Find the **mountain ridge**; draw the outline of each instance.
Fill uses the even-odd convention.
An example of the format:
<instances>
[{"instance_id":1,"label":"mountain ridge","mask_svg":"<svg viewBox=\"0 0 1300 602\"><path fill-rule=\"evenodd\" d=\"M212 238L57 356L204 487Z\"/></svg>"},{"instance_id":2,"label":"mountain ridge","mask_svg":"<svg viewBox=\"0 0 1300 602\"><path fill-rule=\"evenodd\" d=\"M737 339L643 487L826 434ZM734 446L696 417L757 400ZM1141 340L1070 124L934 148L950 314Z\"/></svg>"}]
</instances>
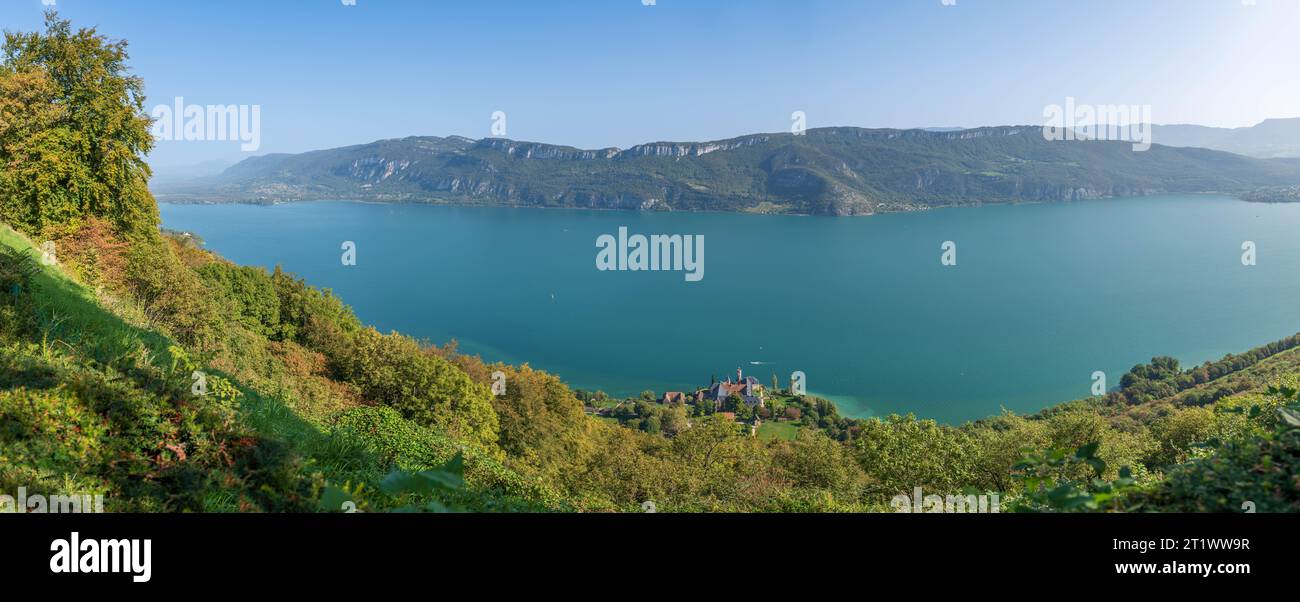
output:
<instances>
[{"instance_id":1,"label":"mountain ridge","mask_svg":"<svg viewBox=\"0 0 1300 602\"><path fill-rule=\"evenodd\" d=\"M650 210L708 210L853 215L1006 202L1045 202L1170 193L1210 192L1241 195L1259 188L1300 185L1300 161L1256 159L1213 150L1155 145L1147 152L1133 152L1131 143L1119 141L1047 141L1040 126L1020 125L947 130L834 127L810 129L803 133L757 133L719 140L692 142L657 141L621 148L588 149L503 138L413 136L296 154L272 154L246 159L217 175L180 184L155 185L155 193L165 202L243 202L266 203L331 199Z\"/></svg>"}]
</instances>

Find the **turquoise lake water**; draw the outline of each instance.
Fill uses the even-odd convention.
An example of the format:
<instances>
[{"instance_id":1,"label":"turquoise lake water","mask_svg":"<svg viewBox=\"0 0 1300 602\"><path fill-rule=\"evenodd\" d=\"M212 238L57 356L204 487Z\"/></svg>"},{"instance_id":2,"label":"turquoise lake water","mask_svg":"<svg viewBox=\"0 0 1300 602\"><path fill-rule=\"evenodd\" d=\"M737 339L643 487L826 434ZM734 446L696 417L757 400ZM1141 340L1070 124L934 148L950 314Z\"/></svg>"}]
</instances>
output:
<instances>
[{"instance_id":1,"label":"turquoise lake water","mask_svg":"<svg viewBox=\"0 0 1300 602\"><path fill-rule=\"evenodd\" d=\"M767 384L775 372L785 387L792 371L806 372L808 391L836 400L844 414L860 417L907 412L953 424L1009 410L1027 412L1090 394L1093 371L1105 371L1111 388L1132 365L1166 354L1196 364L1300 332L1300 205L1251 204L1212 196L1169 196L1036 205L995 206L849 218L697 213L651 213L319 202L281 205L161 205L164 226L199 233L211 248L236 263L283 268L338 293L366 323L440 343L456 338L463 351L555 372L572 386L620 395L693 389L741 369ZM597 238L624 226L633 234L704 235L704 279L689 283L679 271L601 271L596 268ZM357 265L342 265L342 242L356 242ZM1244 241L1255 242L1258 265L1242 266ZM957 266L943 266L943 242L955 242Z\"/></svg>"}]
</instances>

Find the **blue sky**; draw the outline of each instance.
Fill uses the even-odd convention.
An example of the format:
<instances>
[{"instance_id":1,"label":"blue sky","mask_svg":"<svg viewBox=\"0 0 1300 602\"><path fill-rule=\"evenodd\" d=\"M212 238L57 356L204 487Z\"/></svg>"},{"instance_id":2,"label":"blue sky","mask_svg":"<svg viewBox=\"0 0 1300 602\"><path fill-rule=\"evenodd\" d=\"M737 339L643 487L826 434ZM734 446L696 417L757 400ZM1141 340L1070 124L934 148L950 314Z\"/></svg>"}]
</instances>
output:
<instances>
[{"instance_id":1,"label":"blue sky","mask_svg":"<svg viewBox=\"0 0 1300 602\"><path fill-rule=\"evenodd\" d=\"M1154 122L1248 126L1268 117L1299 117L1300 0L1258 0L1253 7L1236 0L957 0L953 7L936 0L659 0L653 7L636 0L357 0L353 7L336 0L56 0L62 16L130 43L133 69L146 80L150 106L182 96L192 103L261 105L263 142L257 153L296 152L412 135L489 136L493 111L506 112L509 137L593 148L663 140L715 139L762 131L788 131L792 111L805 111L809 126L924 127L1041 123L1044 107L1075 96L1080 103L1151 105ZM152 159L158 166L247 157L234 142L161 142ZM42 0L4 0L0 5L0 26L11 31L40 27Z\"/></svg>"}]
</instances>

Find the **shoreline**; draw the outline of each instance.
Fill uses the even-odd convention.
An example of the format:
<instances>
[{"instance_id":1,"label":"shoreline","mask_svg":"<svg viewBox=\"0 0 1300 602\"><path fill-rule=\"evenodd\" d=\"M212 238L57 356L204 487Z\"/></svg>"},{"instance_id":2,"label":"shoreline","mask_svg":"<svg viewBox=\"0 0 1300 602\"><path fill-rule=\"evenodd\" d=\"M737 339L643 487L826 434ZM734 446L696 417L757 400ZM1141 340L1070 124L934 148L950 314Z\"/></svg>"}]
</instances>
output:
<instances>
[{"instance_id":1,"label":"shoreline","mask_svg":"<svg viewBox=\"0 0 1300 602\"><path fill-rule=\"evenodd\" d=\"M156 204L213 206L226 205L261 206L268 207L325 202L340 202L379 205L403 205L466 208L494 208L613 212L625 212L641 214L674 213L843 218L864 218L887 215L922 213L946 209L968 209L1009 206L1070 204L1098 201L1183 195L1190 196L1220 197L1247 203L1270 204L1286 204L1299 201L1264 201L1245 198L1250 193L1218 192L1160 192L1146 195L1106 196L1075 200L1047 200L997 201L917 207L912 209L879 211L849 215L817 213L710 210L685 209L651 210L600 207L548 206L496 203L480 203L445 200L370 200L352 197L344 198L323 197L272 201L267 202L247 200L222 201L202 200L180 200L168 199L166 193L154 193Z\"/></svg>"}]
</instances>

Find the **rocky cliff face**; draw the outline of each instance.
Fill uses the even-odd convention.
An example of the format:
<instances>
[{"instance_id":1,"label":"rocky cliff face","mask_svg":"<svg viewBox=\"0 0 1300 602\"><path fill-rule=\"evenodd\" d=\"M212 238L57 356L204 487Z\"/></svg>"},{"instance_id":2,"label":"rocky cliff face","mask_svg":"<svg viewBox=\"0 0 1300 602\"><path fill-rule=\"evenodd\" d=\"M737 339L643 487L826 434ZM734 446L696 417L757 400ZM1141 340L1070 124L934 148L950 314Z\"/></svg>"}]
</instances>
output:
<instances>
[{"instance_id":1,"label":"rocky cliff face","mask_svg":"<svg viewBox=\"0 0 1300 602\"><path fill-rule=\"evenodd\" d=\"M500 152L511 158L524 159L581 160L598 160L621 159L640 157L698 157L714 152L731 150L764 143L769 141L770 137L761 135L741 138L729 141L702 143L678 143L666 142L638 145L626 150L615 148L608 148L596 150L586 150L538 143L520 142L498 138L485 139L477 143L478 148Z\"/></svg>"},{"instance_id":2,"label":"rocky cliff face","mask_svg":"<svg viewBox=\"0 0 1300 602\"><path fill-rule=\"evenodd\" d=\"M620 155L631 157L653 156L658 157L699 157L713 152L728 151L764 144L771 140L771 136L757 135L739 138L727 141L703 143L656 143L635 146Z\"/></svg>"},{"instance_id":3,"label":"rocky cliff face","mask_svg":"<svg viewBox=\"0 0 1300 602\"><path fill-rule=\"evenodd\" d=\"M389 160L382 157L370 157L353 161L346 173L348 177L371 184L381 183L399 172L406 170L412 163L408 160Z\"/></svg>"},{"instance_id":4,"label":"rocky cliff face","mask_svg":"<svg viewBox=\"0 0 1300 602\"><path fill-rule=\"evenodd\" d=\"M615 148L595 150L583 150L574 148L527 142L518 142L506 139L491 138L479 141L475 146L481 149L499 152L510 158L517 159L581 160L610 159L618 156L622 152Z\"/></svg>"}]
</instances>

